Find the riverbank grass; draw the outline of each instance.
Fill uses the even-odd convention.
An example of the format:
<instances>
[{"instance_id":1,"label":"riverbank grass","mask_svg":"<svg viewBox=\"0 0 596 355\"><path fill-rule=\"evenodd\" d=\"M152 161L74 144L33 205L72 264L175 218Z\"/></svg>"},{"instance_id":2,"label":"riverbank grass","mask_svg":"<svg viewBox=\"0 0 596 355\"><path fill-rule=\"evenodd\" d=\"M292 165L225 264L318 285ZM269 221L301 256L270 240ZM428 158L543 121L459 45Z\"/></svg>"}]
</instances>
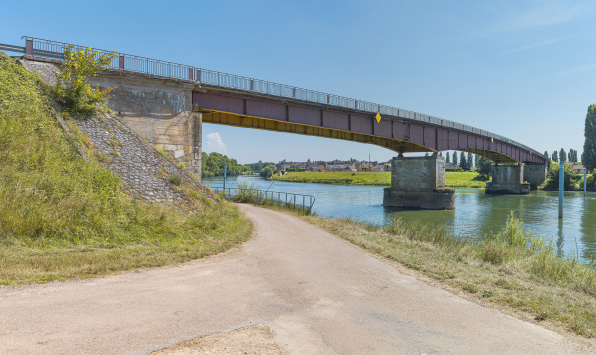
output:
<instances>
[{"instance_id":1,"label":"riverbank grass","mask_svg":"<svg viewBox=\"0 0 596 355\"><path fill-rule=\"evenodd\" d=\"M314 183L328 184L351 185L389 186L391 183L391 177L389 172L306 172L290 172L280 176L273 175L272 180L291 182Z\"/></svg>"},{"instance_id":2,"label":"riverbank grass","mask_svg":"<svg viewBox=\"0 0 596 355\"><path fill-rule=\"evenodd\" d=\"M506 226L497 234L484 237L479 243L470 243L448 236L443 228L415 223L407 224L396 218L390 227L384 228L348 219L331 219L318 216L298 216L306 221L370 252L396 262L416 272L431 278L482 302L488 302L507 312L552 328L562 327L566 330L588 338L596 337L596 271L591 265L581 264L574 256L565 257L558 255L552 243L548 243L530 233L524 233L522 223L511 215Z\"/></svg>"},{"instance_id":3,"label":"riverbank grass","mask_svg":"<svg viewBox=\"0 0 596 355\"><path fill-rule=\"evenodd\" d=\"M290 172L280 176L273 176L272 179L277 181L328 184L351 185L364 186L362 185L375 186L391 186L391 173L389 172L300 172ZM448 172L445 173L446 187L455 188L453 187L472 188L485 188L487 182L480 179L479 174L473 171L463 172Z\"/></svg>"},{"instance_id":4,"label":"riverbank grass","mask_svg":"<svg viewBox=\"0 0 596 355\"><path fill-rule=\"evenodd\" d=\"M44 92L44 84L38 75L29 72L4 53L0 52L0 285L14 285L91 277L128 270L173 264L221 252L250 238L253 226L236 207L224 201L213 202L202 193L187 186L178 186L186 192L194 207L189 213L176 206L165 204L148 204L133 200L121 191L120 178L110 170L102 167L93 154L87 162L78 152L75 143L86 147L90 142L76 142L61 129L47 107L53 101Z\"/></svg>"}]
</instances>

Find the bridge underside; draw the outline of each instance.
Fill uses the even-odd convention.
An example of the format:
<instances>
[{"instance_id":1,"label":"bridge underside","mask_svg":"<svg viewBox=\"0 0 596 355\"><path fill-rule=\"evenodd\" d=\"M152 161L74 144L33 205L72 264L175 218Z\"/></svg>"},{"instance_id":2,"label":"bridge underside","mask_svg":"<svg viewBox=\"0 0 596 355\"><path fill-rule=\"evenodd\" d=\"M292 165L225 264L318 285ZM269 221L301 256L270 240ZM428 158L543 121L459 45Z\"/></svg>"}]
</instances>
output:
<instances>
[{"instance_id":1,"label":"bridge underside","mask_svg":"<svg viewBox=\"0 0 596 355\"><path fill-rule=\"evenodd\" d=\"M203 114L203 123L212 123L245 128L249 128L297 134L344 140L377 145L391 150L397 152L435 152L432 149L410 142L373 136L357 133L322 127L317 127L301 124L274 120L257 117L244 116L228 113L213 111L200 110Z\"/></svg>"},{"instance_id":2,"label":"bridge underside","mask_svg":"<svg viewBox=\"0 0 596 355\"><path fill-rule=\"evenodd\" d=\"M436 152L450 150L466 151L485 157L497 163L542 163L540 157L507 142L495 141L483 136L435 125L429 123L392 117L384 117L378 124L373 115L329 108L324 105L314 106L288 100L282 102L268 97L258 97L214 90L204 90L200 92L193 92L193 109L203 114L202 122L217 124L330 138L377 145L399 153L418 152Z\"/></svg>"}]
</instances>

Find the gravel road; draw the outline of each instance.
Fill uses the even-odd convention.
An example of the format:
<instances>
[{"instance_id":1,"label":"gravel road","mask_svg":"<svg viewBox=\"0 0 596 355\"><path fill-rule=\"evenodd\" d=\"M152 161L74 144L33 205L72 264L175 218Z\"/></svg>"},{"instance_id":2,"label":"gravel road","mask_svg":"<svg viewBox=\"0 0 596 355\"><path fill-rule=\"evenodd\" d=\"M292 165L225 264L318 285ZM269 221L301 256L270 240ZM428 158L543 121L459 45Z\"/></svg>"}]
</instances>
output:
<instances>
[{"instance_id":1,"label":"gravel road","mask_svg":"<svg viewBox=\"0 0 596 355\"><path fill-rule=\"evenodd\" d=\"M0 354L145 354L172 346L180 342L210 334L223 333L260 324L268 329L276 345L287 354L592 354L593 349L538 326L482 306L400 272L396 267L362 251L337 238L302 221L283 213L246 205L239 206L255 223L255 238L236 249L211 258L174 267L154 269L95 279L0 289Z\"/></svg>"}]
</instances>

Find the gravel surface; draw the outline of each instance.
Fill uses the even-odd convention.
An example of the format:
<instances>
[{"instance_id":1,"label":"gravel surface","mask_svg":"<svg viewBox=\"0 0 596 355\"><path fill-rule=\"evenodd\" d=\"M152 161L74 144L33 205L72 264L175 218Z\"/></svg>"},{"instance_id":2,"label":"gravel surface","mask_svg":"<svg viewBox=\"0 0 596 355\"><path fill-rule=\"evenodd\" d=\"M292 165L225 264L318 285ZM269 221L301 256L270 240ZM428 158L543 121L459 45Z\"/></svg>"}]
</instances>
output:
<instances>
[{"instance_id":1,"label":"gravel surface","mask_svg":"<svg viewBox=\"0 0 596 355\"><path fill-rule=\"evenodd\" d=\"M215 334L225 341L240 342L251 326L262 325L271 330L258 341L263 346L277 346L286 354L594 354L594 349L548 330L475 303L400 272L398 268L298 219L283 213L241 204L241 209L255 222L255 237L241 247L208 259L175 267L154 269L95 279L0 289L0 354L146 354L193 339L197 345L183 351L194 351L201 343L199 337ZM198 348L200 354L212 351Z\"/></svg>"}]
</instances>

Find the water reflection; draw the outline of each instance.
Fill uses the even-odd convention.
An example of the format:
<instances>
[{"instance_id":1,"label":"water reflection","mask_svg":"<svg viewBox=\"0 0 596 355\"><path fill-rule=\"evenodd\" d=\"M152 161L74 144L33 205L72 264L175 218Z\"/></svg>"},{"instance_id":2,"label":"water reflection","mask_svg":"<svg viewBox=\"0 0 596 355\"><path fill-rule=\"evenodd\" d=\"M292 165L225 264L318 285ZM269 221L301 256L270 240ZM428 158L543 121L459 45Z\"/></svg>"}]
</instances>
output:
<instances>
[{"instance_id":1,"label":"water reflection","mask_svg":"<svg viewBox=\"0 0 596 355\"><path fill-rule=\"evenodd\" d=\"M320 215L327 217L350 217L386 226L395 215L402 217L404 221L417 221L427 224L443 225L449 234L471 240L477 240L487 234L498 232L504 225L510 213L523 221L525 231L529 230L545 239L550 240L567 255L576 252L576 244L582 259L589 259L596 254L596 194L589 194L585 198L582 192L565 192L564 197L564 219L558 219L558 193L554 192L533 191L530 195L520 196L487 196L481 189L456 189L455 211L408 211L387 209L382 206L383 187L334 185L276 182L271 187L271 182L257 177L243 177L237 179L250 184L254 183L255 187L269 190L313 195L317 198L313 209ZM223 180L219 179L205 179L204 185L221 186ZM228 187L236 187L236 178L228 178Z\"/></svg>"}]
</instances>

